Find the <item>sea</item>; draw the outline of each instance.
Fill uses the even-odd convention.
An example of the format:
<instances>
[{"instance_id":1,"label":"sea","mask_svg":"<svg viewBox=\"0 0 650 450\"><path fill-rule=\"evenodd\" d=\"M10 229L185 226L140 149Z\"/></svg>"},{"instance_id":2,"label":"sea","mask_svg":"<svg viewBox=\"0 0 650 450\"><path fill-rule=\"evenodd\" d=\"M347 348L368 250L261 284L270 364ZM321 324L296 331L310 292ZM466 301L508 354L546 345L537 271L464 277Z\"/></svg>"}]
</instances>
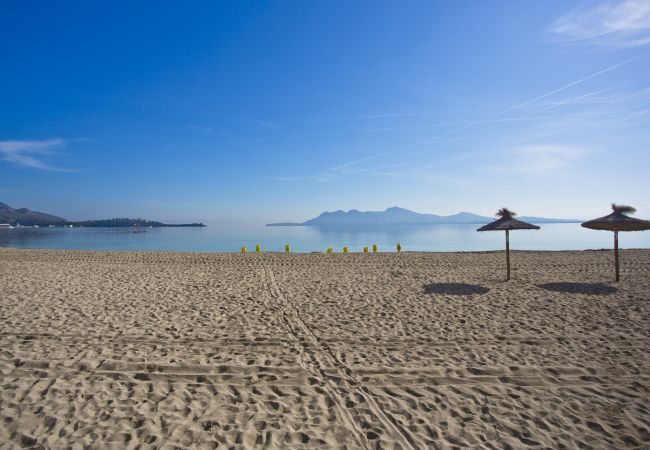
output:
<instances>
[{"instance_id":1,"label":"sea","mask_svg":"<svg viewBox=\"0 0 650 450\"><path fill-rule=\"evenodd\" d=\"M476 232L480 225L460 224L406 225L347 227L318 227L308 226L286 227L267 227L263 225L213 223L203 228L149 228L141 231L123 228L24 228L0 229L0 247L32 249L59 249L125 251L223 252L240 252L244 245L250 253L258 243L263 251L284 252L288 243L292 252L325 252L329 248L338 253L347 245L350 252L362 252L367 245L372 252L372 245L376 244L380 252L394 252L399 242L403 251L432 251L439 252L500 250L504 248L505 232ZM542 224L540 230L511 231L510 236L511 249L532 250L568 250L611 249L613 245L613 232L583 229L578 223L559 223L555 224ZM621 248L650 248L650 232L619 233L619 244Z\"/></svg>"}]
</instances>

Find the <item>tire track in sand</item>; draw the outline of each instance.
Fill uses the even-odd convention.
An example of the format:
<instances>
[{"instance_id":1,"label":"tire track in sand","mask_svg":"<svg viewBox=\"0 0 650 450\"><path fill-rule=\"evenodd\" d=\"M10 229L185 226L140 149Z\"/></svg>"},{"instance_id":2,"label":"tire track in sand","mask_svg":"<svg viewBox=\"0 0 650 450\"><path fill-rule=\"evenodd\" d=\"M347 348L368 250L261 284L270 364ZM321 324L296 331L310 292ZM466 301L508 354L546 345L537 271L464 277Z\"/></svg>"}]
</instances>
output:
<instances>
[{"instance_id":1,"label":"tire track in sand","mask_svg":"<svg viewBox=\"0 0 650 450\"><path fill-rule=\"evenodd\" d=\"M325 382L324 386L331 387L330 393L345 423L355 435L357 440L369 448L369 443L363 430L359 426L343 400L339 391L342 384L349 391L365 401L369 409L383 426L391 438L405 449L415 450L415 446L395 418L381 409L368 389L362 385L354 378L350 369L342 363L322 340L311 331L301 318L298 309L284 296L277 283L274 275L270 267L264 265L262 272L263 279L271 300L278 308L291 336L299 344L302 356L308 360L305 368L315 374L320 379ZM304 342L305 337L310 341L314 349L320 352L331 365L335 368L338 378L334 380L325 370L317 358L304 351L308 349Z\"/></svg>"},{"instance_id":2,"label":"tire track in sand","mask_svg":"<svg viewBox=\"0 0 650 450\"><path fill-rule=\"evenodd\" d=\"M296 344L299 355L299 363L301 367L311 373L321 386L329 395L333 404L347 429L351 432L356 443L361 448L370 448L369 443L362 429L358 426L340 393L337 384L326 374L318 361L309 351L302 335L301 330L306 325L292 314L292 309L283 296L278 296L279 290L269 268L262 266L261 273L266 292L270 300L277 309L291 339Z\"/></svg>"}]
</instances>

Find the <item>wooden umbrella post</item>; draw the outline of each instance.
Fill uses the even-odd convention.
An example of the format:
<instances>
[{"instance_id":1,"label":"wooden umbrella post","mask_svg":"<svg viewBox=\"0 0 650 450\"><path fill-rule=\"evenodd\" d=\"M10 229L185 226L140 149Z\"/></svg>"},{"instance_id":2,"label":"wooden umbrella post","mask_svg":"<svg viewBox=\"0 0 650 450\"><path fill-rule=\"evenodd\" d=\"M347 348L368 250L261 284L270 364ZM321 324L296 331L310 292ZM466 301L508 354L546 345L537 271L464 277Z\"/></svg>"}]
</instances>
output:
<instances>
[{"instance_id":1,"label":"wooden umbrella post","mask_svg":"<svg viewBox=\"0 0 650 450\"><path fill-rule=\"evenodd\" d=\"M510 278L510 266L509 247L509 230L505 229L506 237L506 251L507 271L507 280L511 279Z\"/></svg>"},{"instance_id":2,"label":"wooden umbrella post","mask_svg":"<svg viewBox=\"0 0 650 450\"><path fill-rule=\"evenodd\" d=\"M618 232L616 229L614 232L614 243L615 271L615 278L616 282L619 282L619 258L618 237Z\"/></svg>"}]
</instances>

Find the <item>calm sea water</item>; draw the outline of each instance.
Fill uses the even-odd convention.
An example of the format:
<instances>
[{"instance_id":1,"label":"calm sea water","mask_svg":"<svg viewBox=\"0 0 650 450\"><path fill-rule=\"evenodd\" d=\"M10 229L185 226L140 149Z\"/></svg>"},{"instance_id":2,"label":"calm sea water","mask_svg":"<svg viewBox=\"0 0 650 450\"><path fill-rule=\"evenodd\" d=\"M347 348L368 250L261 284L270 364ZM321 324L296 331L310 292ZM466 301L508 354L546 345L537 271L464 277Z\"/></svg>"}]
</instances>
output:
<instances>
[{"instance_id":1,"label":"calm sea water","mask_svg":"<svg viewBox=\"0 0 650 450\"><path fill-rule=\"evenodd\" d=\"M214 224L205 228L155 228L143 233L134 233L124 229L74 228L44 228L0 229L0 247L55 249L158 251L227 252L238 252L243 244L252 252L258 242L264 251L283 251L286 243L291 244L291 251L298 252L325 251L329 247L333 247L335 252L340 252L347 245L352 253L362 251L364 246L378 245L379 251L395 251L396 242L401 242L404 251L474 251L504 249L504 232L476 232L477 225L410 225L351 228L281 227L247 226L222 226ZM511 233L511 249L548 250L613 248L613 236L611 232L582 229L579 224L547 224L537 231L515 231ZM650 248L650 232L620 233L620 247L625 248Z\"/></svg>"}]
</instances>

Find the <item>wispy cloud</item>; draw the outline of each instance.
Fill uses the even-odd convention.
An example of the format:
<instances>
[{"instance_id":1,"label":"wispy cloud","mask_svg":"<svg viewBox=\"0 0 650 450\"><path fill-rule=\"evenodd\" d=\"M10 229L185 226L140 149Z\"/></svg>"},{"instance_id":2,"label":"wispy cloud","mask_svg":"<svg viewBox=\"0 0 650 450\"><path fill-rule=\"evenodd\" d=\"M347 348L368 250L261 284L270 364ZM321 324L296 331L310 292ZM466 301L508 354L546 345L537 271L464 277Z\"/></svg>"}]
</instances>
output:
<instances>
[{"instance_id":1,"label":"wispy cloud","mask_svg":"<svg viewBox=\"0 0 650 450\"><path fill-rule=\"evenodd\" d=\"M356 119L375 119L398 118L413 118L424 117L439 116L439 113L386 113L382 114L361 114L356 117Z\"/></svg>"},{"instance_id":2,"label":"wispy cloud","mask_svg":"<svg viewBox=\"0 0 650 450\"><path fill-rule=\"evenodd\" d=\"M566 84L562 86L532 98L523 102L518 103L494 113L489 119L479 120L471 122L457 128L454 128L438 135L427 141L427 143L440 143L442 139L485 123L494 122L497 118L515 110L521 109L537 103L541 100L552 96L573 87L604 74L631 62L635 58L632 58L608 67Z\"/></svg>"},{"instance_id":3,"label":"wispy cloud","mask_svg":"<svg viewBox=\"0 0 650 450\"><path fill-rule=\"evenodd\" d=\"M266 120L236 120L229 118L221 118L220 120L241 125L250 127L253 126L257 128L262 128L270 130L281 128L279 123ZM186 127L189 130L210 134L227 135L227 134L220 130L209 126L193 124Z\"/></svg>"},{"instance_id":4,"label":"wispy cloud","mask_svg":"<svg viewBox=\"0 0 650 450\"><path fill-rule=\"evenodd\" d=\"M355 129L343 131L327 131L323 132L285 135L271 136L256 138L250 138L227 140L214 143L217 145L226 145L271 142L277 142L324 137L328 137L369 134L382 133L386 133L398 131L444 127L458 125L459 121L447 121L445 122L433 122L421 124L394 126Z\"/></svg>"},{"instance_id":5,"label":"wispy cloud","mask_svg":"<svg viewBox=\"0 0 650 450\"><path fill-rule=\"evenodd\" d=\"M516 174L525 174L546 175L556 173L567 168L584 157L588 153L584 149L562 145L531 145L518 148L504 153L502 163L497 165L490 166L489 169L494 171L505 172Z\"/></svg>"},{"instance_id":6,"label":"wispy cloud","mask_svg":"<svg viewBox=\"0 0 650 450\"><path fill-rule=\"evenodd\" d=\"M312 175L300 176L274 176L272 180L284 182L304 181L329 182L349 177L363 176L370 177L398 178L405 179L444 182L458 185L467 183L467 179L458 177L452 174L444 173L440 169L445 166L459 162L459 158L464 160L472 158L465 155L461 157L453 158L449 161L425 164L417 162L402 162L379 165L373 164L363 164L384 155L377 154L343 163Z\"/></svg>"},{"instance_id":7,"label":"wispy cloud","mask_svg":"<svg viewBox=\"0 0 650 450\"><path fill-rule=\"evenodd\" d=\"M275 129L280 127L280 124L279 124L275 122L263 120L256 120L255 123L260 126L264 128L271 129Z\"/></svg>"},{"instance_id":8,"label":"wispy cloud","mask_svg":"<svg viewBox=\"0 0 650 450\"><path fill-rule=\"evenodd\" d=\"M273 180L278 181L284 182L303 181L309 181L324 182L333 181L341 178L341 175L332 174L319 174L307 176L276 176L272 177Z\"/></svg>"},{"instance_id":9,"label":"wispy cloud","mask_svg":"<svg viewBox=\"0 0 650 450\"><path fill-rule=\"evenodd\" d=\"M69 172L74 170L59 167L51 165L42 159L45 157L53 155L55 150L60 149L65 147L66 143L63 139L54 138L56 139L36 140L31 141L25 140L10 140L0 141L0 158L13 164L24 167L52 171Z\"/></svg>"},{"instance_id":10,"label":"wispy cloud","mask_svg":"<svg viewBox=\"0 0 650 450\"><path fill-rule=\"evenodd\" d=\"M575 96L541 103L537 107L537 113L543 112L560 107L580 105L597 105L612 102L608 99L603 98L602 94L617 90L629 83L619 83L619 84L606 88L589 92Z\"/></svg>"},{"instance_id":11,"label":"wispy cloud","mask_svg":"<svg viewBox=\"0 0 650 450\"><path fill-rule=\"evenodd\" d=\"M331 168L326 171L330 172L341 171L341 170L346 169L352 166L354 166L366 161L378 158L382 154L375 154L377 155L373 155L366 157L341 164Z\"/></svg>"},{"instance_id":12,"label":"wispy cloud","mask_svg":"<svg viewBox=\"0 0 650 450\"><path fill-rule=\"evenodd\" d=\"M568 44L585 45L598 45L602 46L624 48L644 46L650 44L650 0L624 0L615 2L609 1L601 2L597 4L588 3L579 8L573 10L558 18L550 28L549 32L554 39Z\"/></svg>"},{"instance_id":13,"label":"wispy cloud","mask_svg":"<svg viewBox=\"0 0 650 450\"><path fill-rule=\"evenodd\" d=\"M602 70L600 70L582 78L569 83L559 88L555 89L536 97L521 103L514 105L496 113L496 116L500 116L510 111L524 107L556 94L577 85L616 69L632 61L635 58L632 58L622 62L608 67Z\"/></svg>"},{"instance_id":14,"label":"wispy cloud","mask_svg":"<svg viewBox=\"0 0 650 450\"><path fill-rule=\"evenodd\" d=\"M206 133L212 134L214 131L214 129L210 127L206 126L191 125L187 127L189 130L205 132Z\"/></svg>"},{"instance_id":15,"label":"wispy cloud","mask_svg":"<svg viewBox=\"0 0 650 450\"><path fill-rule=\"evenodd\" d=\"M302 176L274 176L273 179L277 181L311 181L324 182L333 181L341 178L347 174L360 173L365 169L357 166L367 161L373 160L381 156L381 154L377 154L339 164L312 175Z\"/></svg>"}]
</instances>

